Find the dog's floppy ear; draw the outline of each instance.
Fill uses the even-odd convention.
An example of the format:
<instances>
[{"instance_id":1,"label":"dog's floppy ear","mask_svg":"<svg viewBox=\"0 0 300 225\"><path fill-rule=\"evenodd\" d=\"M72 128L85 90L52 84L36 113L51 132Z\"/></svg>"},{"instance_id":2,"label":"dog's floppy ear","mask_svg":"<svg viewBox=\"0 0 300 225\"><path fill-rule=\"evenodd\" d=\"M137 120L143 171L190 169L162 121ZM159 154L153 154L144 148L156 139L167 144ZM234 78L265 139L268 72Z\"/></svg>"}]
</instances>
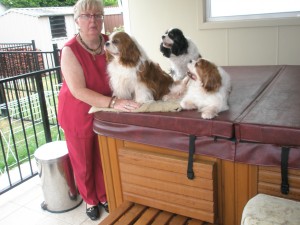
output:
<instances>
[{"instance_id":1,"label":"dog's floppy ear","mask_svg":"<svg viewBox=\"0 0 300 225\"><path fill-rule=\"evenodd\" d=\"M185 36L183 35L182 31L178 29L175 29L171 32L173 32L173 38L172 38L174 42L172 46L172 53L177 56L180 55L188 53L188 49L189 45L187 40Z\"/></svg>"},{"instance_id":2,"label":"dog's floppy ear","mask_svg":"<svg viewBox=\"0 0 300 225\"><path fill-rule=\"evenodd\" d=\"M203 84L203 88L208 92L213 92L218 91L221 85L222 79L218 69L216 65L207 61L202 61L201 64L201 77L200 75Z\"/></svg>"},{"instance_id":3,"label":"dog's floppy ear","mask_svg":"<svg viewBox=\"0 0 300 225\"><path fill-rule=\"evenodd\" d=\"M160 51L163 55L164 56L168 58L170 58L171 53L171 49L167 48L164 47L162 42L160 45Z\"/></svg>"},{"instance_id":4,"label":"dog's floppy ear","mask_svg":"<svg viewBox=\"0 0 300 225\"><path fill-rule=\"evenodd\" d=\"M131 41L126 41L126 43L122 43L125 45L121 48L120 57L120 62L126 66L136 66L138 62L140 57L141 57L141 54L136 44L133 40L129 40Z\"/></svg>"}]
</instances>

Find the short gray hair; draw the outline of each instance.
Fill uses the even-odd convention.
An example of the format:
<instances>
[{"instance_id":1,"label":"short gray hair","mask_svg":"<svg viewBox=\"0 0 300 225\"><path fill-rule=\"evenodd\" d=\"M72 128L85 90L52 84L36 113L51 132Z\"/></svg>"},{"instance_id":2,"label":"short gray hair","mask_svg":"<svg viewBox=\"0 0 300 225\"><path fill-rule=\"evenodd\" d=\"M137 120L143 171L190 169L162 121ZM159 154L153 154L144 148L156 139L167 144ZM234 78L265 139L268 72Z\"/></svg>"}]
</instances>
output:
<instances>
[{"instance_id":1,"label":"short gray hair","mask_svg":"<svg viewBox=\"0 0 300 225\"><path fill-rule=\"evenodd\" d=\"M104 10L102 0L78 0L74 7L74 18L75 20L79 17L82 12L90 10L94 11L98 11L102 14L104 15Z\"/></svg>"}]
</instances>

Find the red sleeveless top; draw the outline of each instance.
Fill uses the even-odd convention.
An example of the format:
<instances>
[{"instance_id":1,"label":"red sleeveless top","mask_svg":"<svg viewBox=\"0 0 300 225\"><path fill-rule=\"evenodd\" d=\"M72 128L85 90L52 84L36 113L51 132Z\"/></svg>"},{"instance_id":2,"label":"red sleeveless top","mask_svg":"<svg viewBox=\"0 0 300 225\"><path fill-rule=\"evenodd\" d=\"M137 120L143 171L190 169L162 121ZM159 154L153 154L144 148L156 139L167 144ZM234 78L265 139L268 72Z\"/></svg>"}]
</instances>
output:
<instances>
[{"instance_id":1,"label":"red sleeveless top","mask_svg":"<svg viewBox=\"0 0 300 225\"><path fill-rule=\"evenodd\" d=\"M67 131L75 136L82 137L87 137L93 135L93 114L87 114L91 106L73 97L65 81L64 80L61 89L59 93L58 102L58 121L63 130ZM107 73L106 58L105 54L99 55L94 56L85 50L78 42L75 36L64 45L70 47L82 67L86 83L86 87L94 91L102 94L107 96L111 96L111 90L109 85L109 81ZM105 35L103 35L105 42L109 38Z\"/></svg>"}]
</instances>

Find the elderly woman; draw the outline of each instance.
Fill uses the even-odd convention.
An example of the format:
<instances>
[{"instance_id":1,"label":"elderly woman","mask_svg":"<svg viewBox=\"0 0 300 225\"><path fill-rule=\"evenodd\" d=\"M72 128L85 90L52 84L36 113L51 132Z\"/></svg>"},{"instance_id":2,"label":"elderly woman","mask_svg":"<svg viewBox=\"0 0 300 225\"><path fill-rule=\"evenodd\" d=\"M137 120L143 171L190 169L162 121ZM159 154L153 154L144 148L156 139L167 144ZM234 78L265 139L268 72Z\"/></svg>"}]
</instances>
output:
<instances>
[{"instance_id":1,"label":"elderly woman","mask_svg":"<svg viewBox=\"0 0 300 225\"><path fill-rule=\"evenodd\" d=\"M91 106L100 107L110 107L125 111L129 111L138 108L140 105L130 100L111 98L111 91L106 70L106 59L103 46L108 37L101 33L103 24L104 14L103 6L101 0L80 0L75 4L74 11L74 15L75 21L79 29L79 33L65 44L61 53L61 68L64 79L62 87L59 94L58 115L59 124L63 128L69 152L69 154L79 192L86 203L86 214L93 220L100 218L99 206L104 208L108 213L108 207L104 182L98 142L96 134L93 131L93 115L87 113ZM124 106L130 104L130 108Z\"/></svg>"}]
</instances>

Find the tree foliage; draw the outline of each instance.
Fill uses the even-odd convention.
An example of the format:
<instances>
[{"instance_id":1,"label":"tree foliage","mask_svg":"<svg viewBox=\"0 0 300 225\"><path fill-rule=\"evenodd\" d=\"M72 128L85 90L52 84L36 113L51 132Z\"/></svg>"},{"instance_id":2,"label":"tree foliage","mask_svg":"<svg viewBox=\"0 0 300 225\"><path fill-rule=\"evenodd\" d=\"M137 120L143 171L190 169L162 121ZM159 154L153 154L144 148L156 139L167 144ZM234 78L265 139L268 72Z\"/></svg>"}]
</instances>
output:
<instances>
[{"instance_id":1,"label":"tree foliage","mask_svg":"<svg viewBox=\"0 0 300 225\"><path fill-rule=\"evenodd\" d=\"M52 1L46 0L0 0L1 3L8 8L19 8L38 7L50 7L69 6L73 6L78 1L76 0L50 0ZM103 0L105 6L108 6L117 5L118 1L116 0Z\"/></svg>"},{"instance_id":2,"label":"tree foliage","mask_svg":"<svg viewBox=\"0 0 300 225\"><path fill-rule=\"evenodd\" d=\"M118 5L118 1L116 0L105 0L103 1L105 6L117 6Z\"/></svg>"},{"instance_id":3,"label":"tree foliage","mask_svg":"<svg viewBox=\"0 0 300 225\"><path fill-rule=\"evenodd\" d=\"M0 0L1 3L8 8L19 8L38 7L43 7L62 6L73 6L76 2L78 0L50 0L52 1L44 0Z\"/></svg>"}]
</instances>

